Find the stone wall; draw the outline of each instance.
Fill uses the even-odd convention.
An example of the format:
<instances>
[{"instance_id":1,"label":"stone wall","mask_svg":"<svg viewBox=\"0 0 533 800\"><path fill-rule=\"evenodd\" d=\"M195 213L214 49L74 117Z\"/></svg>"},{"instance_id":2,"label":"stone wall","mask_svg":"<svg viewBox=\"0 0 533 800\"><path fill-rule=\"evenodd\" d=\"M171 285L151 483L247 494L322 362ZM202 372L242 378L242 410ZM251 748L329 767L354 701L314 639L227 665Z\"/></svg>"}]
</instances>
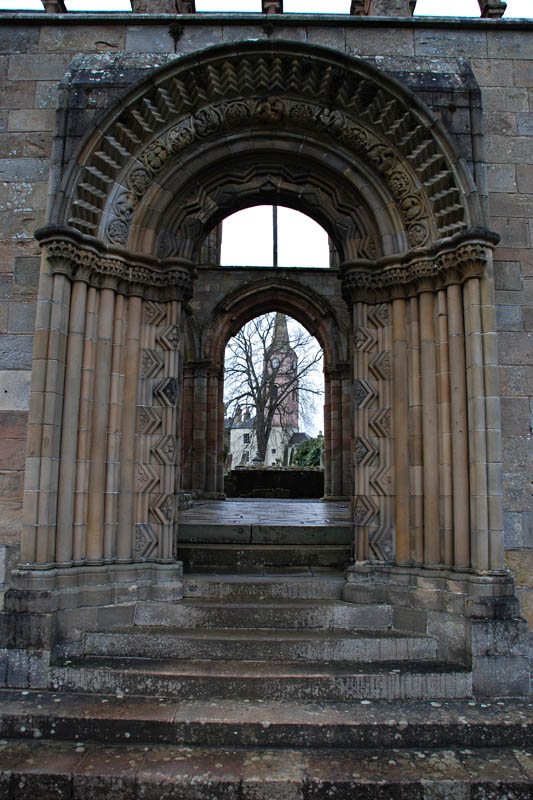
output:
<instances>
[{"instance_id":1,"label":"stone wall","mask_svg":"<svg viewBox=\"0 0 533 800\"><path fill-rule=\"evenodd\" d=\"M533 419L533 164L533 22L518 23L511 20L438 21L421 19L321 18L288 16L267 27L254 15L187 18L177 27L173 17L132 17L124 14L92 15L2 14L0 21L0 213L0 544L13 545L19 538L29 383L40 252L31 234L45 221L51 151L61 152L61 138L54 140L59 84L75 55L92 54L94 90L79 93L79 113L57 121L59 131L65 124L81 141L89 124L147 69L187 52L213 44L252 38L274 38L309 41L367 59L413 88L445 124L471 167L481 196L487 196L489 225L503 237L495 255L494 269L498 319L503 440L503 478L505 539L509 566L515 571L524 613L533 627L533 465L531 438ZM127 53L129 68L113 73L113 56Z\"/></svg>"}]
</instances>

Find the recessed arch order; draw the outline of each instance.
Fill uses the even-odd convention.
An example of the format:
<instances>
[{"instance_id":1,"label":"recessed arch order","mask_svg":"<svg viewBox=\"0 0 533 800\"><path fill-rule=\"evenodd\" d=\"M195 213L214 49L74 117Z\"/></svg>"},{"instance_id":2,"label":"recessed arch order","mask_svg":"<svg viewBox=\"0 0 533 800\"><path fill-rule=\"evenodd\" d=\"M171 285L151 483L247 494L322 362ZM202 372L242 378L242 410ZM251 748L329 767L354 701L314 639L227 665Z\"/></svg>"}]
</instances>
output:
<instances>
[{"instance_id":1,"label":"recessed arch order","mask_svg":"<svg viewBox=\"0 0 533 800\"><path fill-rule=\"evenodd\" d=\"M72 164L52 221L115 249L166 259L170 257L194 261L200 242L212 226L230 213L257 202L277 202L307 213L327 230L344 261L396 256L427 247L483 224L475 189L468 173L440 122L409 90L360 59L344 56L326 48L291 42L249 42L213 47L193 56L185 56L156 71L150 79L125 97L119 110L112 111L88 137L77 161Z\"/></svg>"}]
</instances>

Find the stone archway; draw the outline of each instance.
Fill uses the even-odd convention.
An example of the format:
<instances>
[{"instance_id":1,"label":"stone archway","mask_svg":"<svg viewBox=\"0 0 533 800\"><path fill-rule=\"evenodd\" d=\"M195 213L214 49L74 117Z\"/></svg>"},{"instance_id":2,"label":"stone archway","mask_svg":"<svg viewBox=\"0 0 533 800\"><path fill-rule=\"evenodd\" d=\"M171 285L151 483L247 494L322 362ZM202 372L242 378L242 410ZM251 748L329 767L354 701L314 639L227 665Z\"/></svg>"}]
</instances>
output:
<instances>
[{"instance_id":1,"label":"stone archway","mask_svg":"<svg viewBox=\"0 0 533 800\"><path fill-rule=\"evenodd\" d=\"M336 308L328 297L290 276L292 270L262 269L260 277L246 281L237 289L217 302L218 292L212 291L211 307L206 297L204 312L206 324L191 347L186 349L184 361L184 384L182 461L183 489L214 498L223 495L223 386L224 350L228 340L250 319L270 311L279 311L299 321L318 341L324 354L325 386L325 496L350 496L352 492L352 467L351 460L352 416L349 403L342 404L341 398L350 396L347 321L339 311L340 291ZM327 289L335 288L336 276L322 275L322 282ZM207 283L213 288L212 272L208 274Z\"/></svg>"},{"instance_id":2,"label":"stone archway","mask_svg":"<svg viewBox=\"0 0 533 800\"><path fill-rule=\"evenodd\" d=\"M394 597L399 607L424 614L425 626L439 634L443 656L479 664L480 682L489 666L473 648L474 634L512 606L512 581L504 574L499 468L499 435L491 252L498 238L485 229L475 187L445 129L411 92L363 61L297 42L247 42L212 48L173 61L125 96L88 136L68 166L47 227L38 232L43 251L27 472L26 523L18 581L20 589L47 590L51 611L61 608L63 588L69 587L70 608L129 599L180 598L181 572L175 557L180 460L178 415L188 381L183 376L184 308L208 290L199 260L200 247L213 227L231 212L263 201L301 209L325 228L339 253L337 296L342 292L348 317L347 372L331 362L331 426L341 430L343 475L354 465L353 506L357 561L346 573L345 599ZM212 377L205 403L218 406L217 349L232 324L229 311L214 320L200 359ZM204 472L216 490L217 427L206 426ZM233 312L245 320L256 302L238 295ZM332 335L319 312L317 322L326 351ZM491 686L505 692L505 682L491 661ZM266 291L276 294L275 276L267 275ZM278 297L270 306L285 308Z\"/></svg>"}]
</instances>

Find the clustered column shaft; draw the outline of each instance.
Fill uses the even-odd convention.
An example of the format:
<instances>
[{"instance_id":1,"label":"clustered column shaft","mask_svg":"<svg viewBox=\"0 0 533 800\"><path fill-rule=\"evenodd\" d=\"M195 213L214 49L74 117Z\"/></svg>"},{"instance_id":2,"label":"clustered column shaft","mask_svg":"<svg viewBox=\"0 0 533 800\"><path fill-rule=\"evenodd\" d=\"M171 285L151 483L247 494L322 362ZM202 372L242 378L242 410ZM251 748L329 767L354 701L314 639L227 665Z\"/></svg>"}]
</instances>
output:
<instances>
[{"instance_id":1,"label":"clustered column shaft","mask_svg":"<svg viewBox=\"0 0 533 800\"><path fill-rule=\"evenodd\" d=\"M457 255L447 253L442 259L443 276L435 280L434 265L406 290L398 286L384 303L363 302L364 292L353 291L354 371L354 454L356 466L354 492L355 551L357 560L379 561L394 558L396 563L490 571L503 568L503 547L501 501L501 462L497 359L493 286L486 249L471 245ZM388 338L387 306L392 320L391 345ZM387 408L390 404L392 429L387 436ZM392 516L389 521L388 492L393 496ZM394 469L390 484L387 475L388 463ZM387 551L387 541L395 544Z\"/></svg>"},{"instance_id":2,"label":"clustered column shaft","mask_svg":"<svg viewBox=\"0 0 533 800\"><path fill-rule=\"evenodd\" d=\"M114 278L95 281L87 267L73 269L70 257L49 257L45 250L35 345L35 374L33 383L25 509L25 528L21 558L22 564L48 566L88 565L150 557L166 563L175 559L177 497L179 480L179 424L181 420L181 302L173 299L160 303L145 300L128 286L128 296L120 290ZM216 386L216 407L220 400Z\"/></svg>"}]
</instances>

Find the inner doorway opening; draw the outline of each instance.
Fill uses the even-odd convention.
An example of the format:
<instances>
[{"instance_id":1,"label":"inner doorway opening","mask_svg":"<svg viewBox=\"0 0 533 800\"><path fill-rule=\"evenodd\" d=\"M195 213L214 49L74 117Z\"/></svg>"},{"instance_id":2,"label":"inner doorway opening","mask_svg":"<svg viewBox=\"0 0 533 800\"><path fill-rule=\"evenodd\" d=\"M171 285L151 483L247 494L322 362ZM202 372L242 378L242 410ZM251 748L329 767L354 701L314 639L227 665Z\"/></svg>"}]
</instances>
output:
<instances>
[{"instance_id":1,"label":"inner doorway opening","mask_svg":"<svg viewBox=\"0 0 533 800\"><path fill-rule=\"evenodd\" d=\"M228 342L225 353L224 381L226 494L235 497L322 497L324 492L324 386L322 350L317 340L300 323L280 312L270 312L250 320Z\"/></svg>"}]
</instances>

